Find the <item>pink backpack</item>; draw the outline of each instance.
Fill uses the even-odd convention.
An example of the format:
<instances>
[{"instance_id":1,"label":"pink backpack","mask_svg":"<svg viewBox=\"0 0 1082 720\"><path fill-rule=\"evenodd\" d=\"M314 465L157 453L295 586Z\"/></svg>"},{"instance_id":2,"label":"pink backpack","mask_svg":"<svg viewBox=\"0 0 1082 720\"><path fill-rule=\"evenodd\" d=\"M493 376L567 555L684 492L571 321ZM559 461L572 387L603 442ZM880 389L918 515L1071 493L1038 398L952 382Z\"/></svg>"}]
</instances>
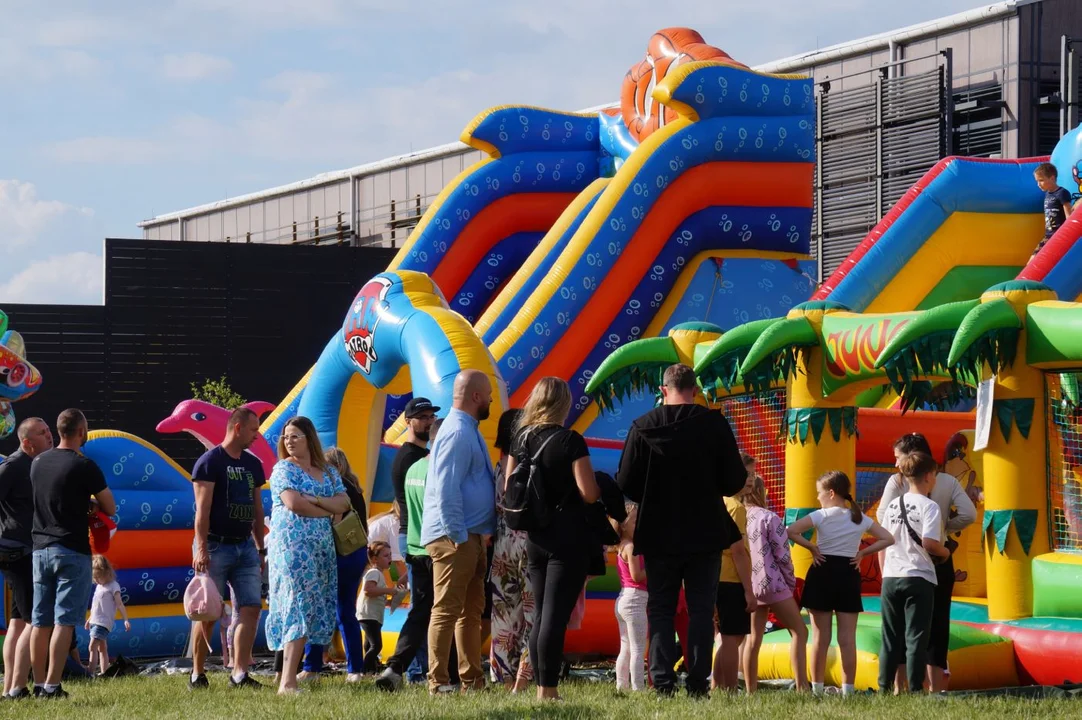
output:
<instances>
[{"instance_id":1,"label":"pink backpack","mask_svg":"<svg viewBox=\"0 0 1082 720\"><path fill-rule=\"evenodd\" d=\"M192 621L215 622L219 620L222 614L222 598L213 580L205 574L199 573L194 576L185 590L184 599L184 608L186 616Z\"/></svg>"}]
</instances>

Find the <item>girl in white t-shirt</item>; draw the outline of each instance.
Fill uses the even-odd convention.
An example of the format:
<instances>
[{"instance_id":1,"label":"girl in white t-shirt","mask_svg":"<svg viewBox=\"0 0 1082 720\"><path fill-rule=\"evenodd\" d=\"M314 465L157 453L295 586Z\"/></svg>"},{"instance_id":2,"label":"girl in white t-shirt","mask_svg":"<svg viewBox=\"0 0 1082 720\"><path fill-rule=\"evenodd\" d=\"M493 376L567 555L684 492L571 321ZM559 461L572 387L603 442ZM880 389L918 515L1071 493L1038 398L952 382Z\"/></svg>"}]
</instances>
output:
<instances>
[{"instance_id":1,"label":"girl in white t-shirt","mask_svg":"<svg viewBox=\"0 0 1082 720\"><path fill-rule=\"evenodd\" d=\"M879 687L881 693L890 692L894 684L896 668L904 659L910 692L922 692L925 676L928 645L937 579L934 558L948 559L951 554L942 542L942 521L939 505L928 497L935 487L938 467L934 459L925 452L913 452L900 457L897 465L908 486L908 491L881 510L884 526L896 541L884 553L881 607L883 625L880 658Z\"/></svg>"},{"instance_id":2,"label":"girl in white t-shirt","mask_svg":"<svg viewBox=\"0 0 1082 720\"><path fill-rule=\"evenodd\" d=\"M830 471L817 480L818 501L822 507L787 527L790 540L810 551L813 557L813 565L808 571L801 599L802 606L809 610L813 623L811 671L813 693L823 693L828 650L832 635L832 619L837 616L838 645L842 663L842 693L848 695L854 691L856 668L856 628L858 614L863 611L859 565L863 557L874 554L894 543L894 537L871 518L863 514L851 496L851 481L843 471ZM865 548L859 547L865 534L873 535L877 541ZM815 528L816 543L809 542L802 534Z\"/></svg>"}]
</instances>

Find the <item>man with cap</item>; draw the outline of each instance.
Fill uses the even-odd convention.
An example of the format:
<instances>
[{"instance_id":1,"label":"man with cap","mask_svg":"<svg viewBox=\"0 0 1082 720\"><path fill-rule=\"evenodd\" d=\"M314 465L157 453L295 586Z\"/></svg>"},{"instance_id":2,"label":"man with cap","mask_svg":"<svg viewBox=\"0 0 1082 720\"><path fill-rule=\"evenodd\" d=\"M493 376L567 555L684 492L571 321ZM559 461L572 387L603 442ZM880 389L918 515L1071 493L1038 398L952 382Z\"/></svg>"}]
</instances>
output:
<instances>
[{"instance_id":1,"label":"man with cap","mask_svg":"<svg viewBox=\"0 0 1082 720\"><path fill-rule=\"evenodd\" d=\"M400 521L398 544L400 553L407 561L410 589L414 587L414 563L410 561L407 547L408 517L406 499L406 474L412 465L429 454L428 446L432 426L440 408L424 397L414 397L407 404L403 412L407 426L406 437L392 463L391 476L396 501L400 510ZM424 661L427 657L427 652L421 652L417 656L421 660L414 661L410 667L410 676L421 677L427 672Z\"/></svg>"}]
</instances>

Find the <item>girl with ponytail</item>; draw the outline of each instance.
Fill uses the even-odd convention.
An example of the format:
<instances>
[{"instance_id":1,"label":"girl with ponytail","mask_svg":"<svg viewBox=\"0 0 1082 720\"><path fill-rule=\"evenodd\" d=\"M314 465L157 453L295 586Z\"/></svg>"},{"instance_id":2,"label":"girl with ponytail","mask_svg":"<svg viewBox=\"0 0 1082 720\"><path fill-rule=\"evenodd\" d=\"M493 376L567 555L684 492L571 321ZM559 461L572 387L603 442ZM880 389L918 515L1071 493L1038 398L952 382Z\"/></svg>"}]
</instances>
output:
<instances>
[{"instance_id":1,"label":"girl with ponytail","mask_svg":"<svg viewBox=\"0 0 1082 720\"><path fill-rule=\"evenodd\" d=\"M863 514L851 495L851 481L843 471L830 471L817 480L818 500L821 507L787 527L788 539L810 551L813 557L813 565L808 571L801 600L802 606L808 609L812 619L811 676L813 693L823 692L828 649L832 635L832 619L837 616L838 644L842 662L843 694L851 694L854 690L856 667L856 651L855 634L858 614L862 611L860 564L863 557L874 554L894 543L894 537L874 520ZM877 541L864 548L859 547L865 533L874 536ZM816 533L816 542L809 541L803 534L814 529Z\"/></svg>"}]
</instances>

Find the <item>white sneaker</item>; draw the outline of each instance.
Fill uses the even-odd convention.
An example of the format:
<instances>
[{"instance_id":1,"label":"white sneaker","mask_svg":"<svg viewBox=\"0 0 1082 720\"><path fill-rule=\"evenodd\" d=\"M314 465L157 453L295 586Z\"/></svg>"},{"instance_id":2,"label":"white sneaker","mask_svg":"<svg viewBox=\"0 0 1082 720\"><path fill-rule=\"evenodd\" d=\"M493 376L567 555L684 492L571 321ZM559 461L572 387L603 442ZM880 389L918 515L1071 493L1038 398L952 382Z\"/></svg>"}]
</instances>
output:
<instances>
[{"instance_id":1,"label":"white sneaker","mask_svg":"<svg viewBox=\"0 0 1082 720\"><path fill-rule=\"evenodd\" d=\"M349 673L346 677L346 683L357 683L361 681L362 677L361 673Z\"/></svg>"},{"instance_id":2,"label":"white sneaker","mask_svg":"<svg viewBox=\"0 0 1082 720\"><path fill-rule=\"evenodd\" d=\"M378 689L388 692L394 692L401 688L402 682L402 676L394 671L391 667L387 667L380 676L376 679L375 684Z\"/></svg>"}]
</instances>

